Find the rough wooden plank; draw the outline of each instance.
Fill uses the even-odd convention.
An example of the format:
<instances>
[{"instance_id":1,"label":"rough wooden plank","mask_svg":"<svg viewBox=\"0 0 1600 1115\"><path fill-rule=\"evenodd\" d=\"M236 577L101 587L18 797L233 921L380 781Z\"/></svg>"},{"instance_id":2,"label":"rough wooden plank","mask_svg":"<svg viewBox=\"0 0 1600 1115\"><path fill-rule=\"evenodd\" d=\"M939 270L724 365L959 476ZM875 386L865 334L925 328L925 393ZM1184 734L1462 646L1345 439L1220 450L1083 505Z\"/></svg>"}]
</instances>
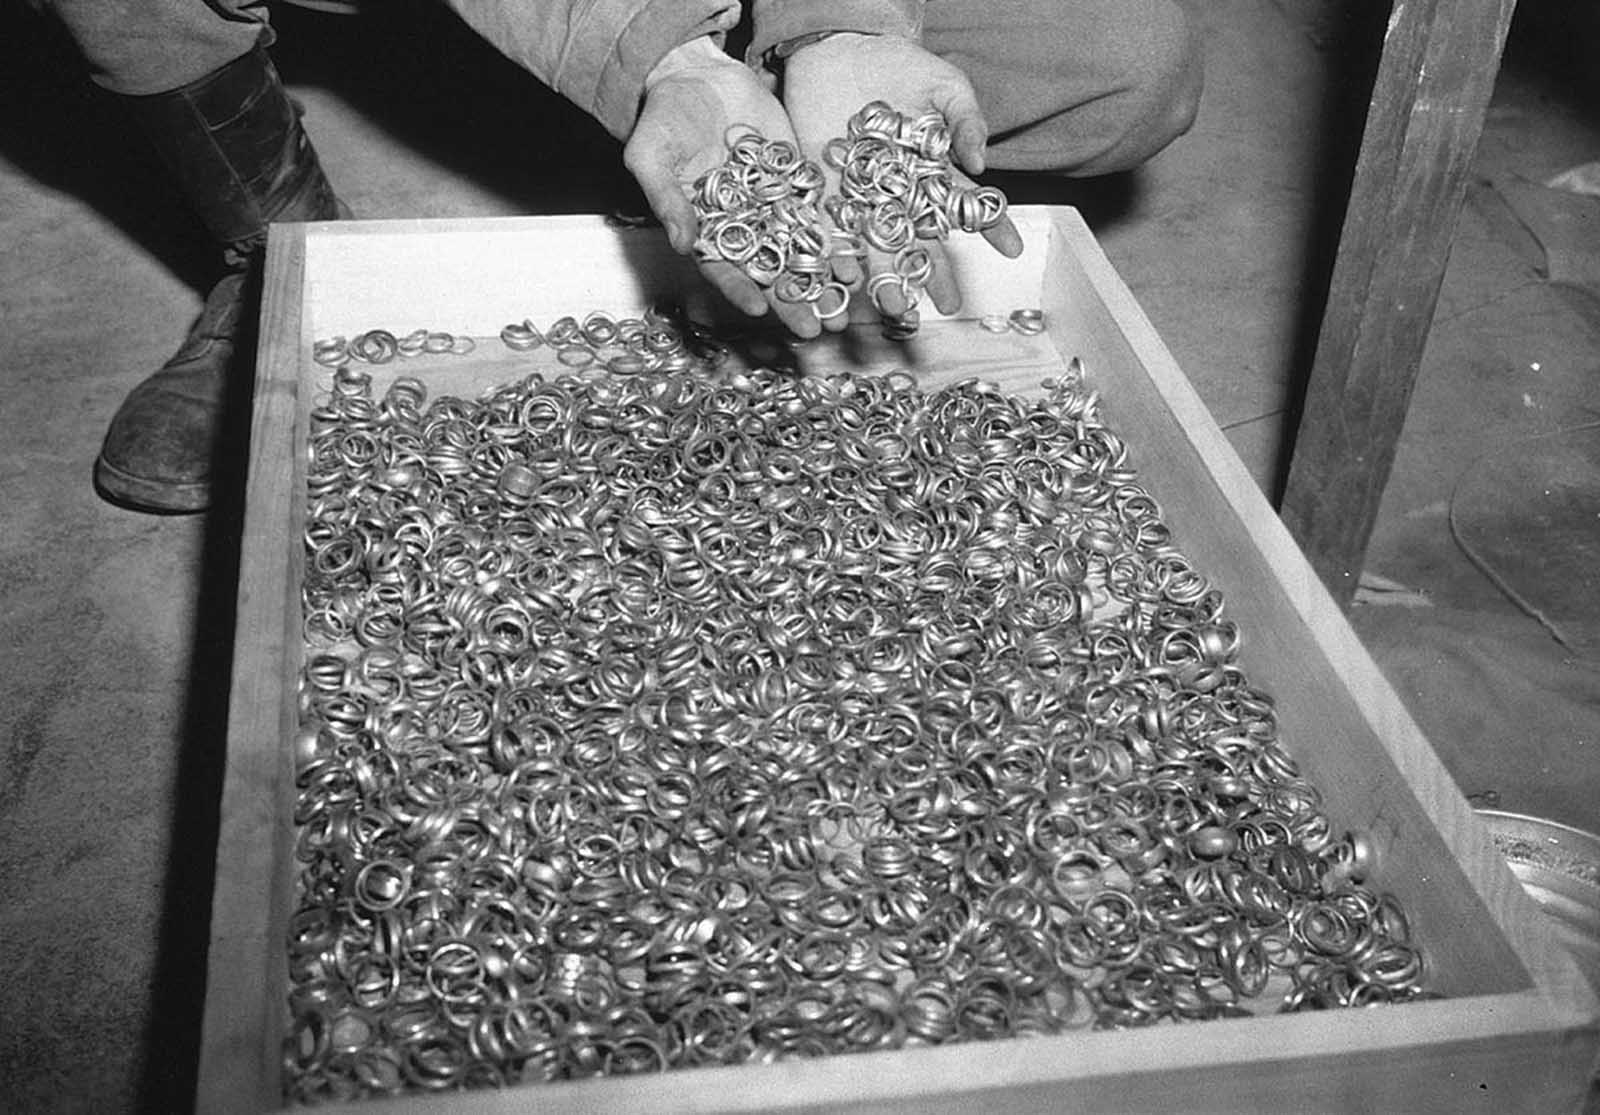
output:
<instances>
[{"instance_id":1,"label":"rough wooden plank","mask_svg":"<svg viewBox=\"0 0 1600 1115\"><path fill-rule=\"evenodd\" d=\"M491 225L472 219L335 222L317 230L306 294L308 324L315 336L345 335L380 326L401 333L420 327L494 337L505 323L605 307L612 314L636 314L661 299L685 299L700 321L731 313L713 303L691 263L670 250L664 238L632 235L588 214L538 218L500 218ZM1027 247L1019 260L1006 260L976 237L960 237L950 244L951 262L962 283L964 319L1012 309L1036 296L1048 223L1040 211L1015 213ZM417 298L416 283L390 281L393 276L415 274L426 281L427 298ZM942 317L928 302L921 307L925 322ZM723 317L743 325L743 317Z\"/></svg>"},{"instance_id":2,"label":"rough wooden plank","mask_svg":"<svg viewBox=\"0 0 1600 1115\"><path fill-rule=\"evenodd\" d=\"M276 226L269 241L261 318L259 369L252 413L247 505L242 538L226 766L217 853L206 996L196 1107L201 1112L259 1111L280 1104L280 1041L285 977L283 924L286 920L289 818L284 809L292 797L286 730L292 722L294 665L299 659L298 553L295 509L299 456L285 450L295 442L299 405L295 371L301 358L305 226Z\"/></svg>"},{"instance_id":3,"label":"rough wooden plank","mask_svg":"<svg viewBox=\"0 0 1600 1115\"><path fill-rule=\"evenodd\" d=\"M1500 1041L1440 1039L1423 1018L1410 1040L1378 1050L1338 1041L1325 1045L1314 1030L1294 1023L1287 1041L1276 1035L1273 1020L1217 1022L1186 1028L1180 1042L1174 1029L1026 1038L734 1068L700 1068L647 1076L527 1086L442 1096L418 1095L318 1108L326 1115L518 1115L533 1110L574 1115L649 1112L653 1115L815 1111L899 1112L908 1115L1132 1112L1175 1115L1306 1112L1434 1112L1452 1115L1577 1112L1582 1102L1583 1074L1548 1080L1536 1071L1549 1060L1549 1037L1532 1031ZM1216 1032L1237 1029L1250 1043L1213 1040ZM1370 1019L1375 1011L1340 1012Z\"/></svg>"},{"instance_id":4,"label":"rough wooden plank","mask_svg":"<svg viewBox=\"0 0 1600 1115\"><path fill-rule=\"evenodd\" d=\"M1413 389L1515 0L1397 0L1391 15L1345 219L1315 358L1304 402L1280 513L1341 605L1352 599Z\"/></svg>"}]
</instances>

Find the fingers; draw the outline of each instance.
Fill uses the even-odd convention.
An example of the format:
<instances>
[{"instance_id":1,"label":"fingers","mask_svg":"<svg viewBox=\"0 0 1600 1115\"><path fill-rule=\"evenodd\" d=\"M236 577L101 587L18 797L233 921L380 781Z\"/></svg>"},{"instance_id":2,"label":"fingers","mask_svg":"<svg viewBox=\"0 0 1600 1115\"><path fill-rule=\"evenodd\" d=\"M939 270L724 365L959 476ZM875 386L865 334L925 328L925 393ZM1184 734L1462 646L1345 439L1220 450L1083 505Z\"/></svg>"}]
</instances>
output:
<instances>
[{"instance_id":1,"label":"fingers","mask_svg":"<svg viewBox=\"0 0 1600 1115\"><path fill-rule=\"evenodd\" d=\"M971 175L982 174L986 167L985 152L988 136L987 126L970 87L966 86L951 93L940 108L945 116L951 135L951 152L957 165Z\"/></svg>"},{"instance_id":2,"label":"fingers","mask_svg":"<svg viewBox=\"0 0 1600 1115\"><path fill-rule=\"evenodd\" d=\"M988 243L1005 257L1015 259L1022 253L1024 245L1020 234L1009 217L1005 217L996 225L983 231L981 235Z\"/></svg>"},{"instance_id":3,"label":"fingers","mask_svg":"<svg viewBox=\"0 0 1600 1115\"><path fill-rule=\"evenodd\" d=\"M768 300L774 313L789 331L798 337L809 339L817 336L822 330L822 324L809 303L791 303L778 299L769 292Z\"/></svg>"},{"instance_id":4,"label":"fingers","mask_svg":"<svg viewBox=\"0 0 1600 1115\"><path fill-rule=\"evenodd\" d=\"M924 280L913 288L908 298L906 286L887 278L898 273L892 254L871 251L866 262L873 278L868 279L865 289L875 310L888 317L898 316L915 307L920 296L925 296L941 314L950 315L957 313L962 306L962 292L942 244L936 240L917 240L916 245L928 254L929 270ZM876 276L886 276L884 280L876 280Z\"/></svg>"},{"instance_id":5,"label":"fingers","mask_svg":"<svg viewBox=\"0 0 1600 1115\"><path fill-rule=\"evenodd\" d=\"M832 333L841 333L849 327L850 321L847 302L845 310L825 318L820 319L820 326L822 330Z\"/></svg>"},{"instance_id":6,"label":"fingers","mask_svg":"<svg viewBox=\"0 0 1600 1115\"><path fill-rule=\"evenodd\" d=\"M912 307L904 287L893 281L876 282L879 276L886 278L893 275L893 269L885 259L875 259L876 266L871 268L873 278L869 278L867 285L868 297L875 309L885 316L894 317L903 314Z\"/></svg>"},{"instance_id":7,"label":"fingers","mask_svg":"<svg viewBox=\"0 0 1600 1115\"><path fill-rule=\"evenodd\" d=\"M625 160L639 185L649 206L661 222L672 248L681 254L687 254L693 247L698 231L698 222L693 207L677 177L664 160L655 160L630 150Z\"/></svg>"},{"instance_id":8,"label":"fingers","mask_svg":"<svg viewBox=\"0 0 1600 1115\"><path fill-rule=\"evenodd\" d=\"M932 263L932 269L926 284L926 291L934 306L941 314L952 315L960 311L962 303L962 293L942 244L934 241L924 244Z\"/></svg>"},{"instance_id":9,"label":"fingers","mask_svg":"<svg viewBox=\"0 0 1600 1115\"><path fill-rule=\"evenodd\" d=\"M737 265L723 260L702 260L698 266L702 274L736 309L751 317L763 317L770 312L791 332L802 338L813 338L821 332L823 324L808 303L791 303L779 299L768 289L762 288Z\"/></svg>"},{"instance_id":10,"label":"fingers","mask_svg":"<svg viewBox=\"0 0 1600 1115\"><path fill-rule=\"evenodd\" d=\"M768 298L761 288L736 265L723 260L704 260L699 263L700 272L729 302L746 315L756 317L764 315L769 309Z\"/></svg>"},{"instance_id":11,"label":"fingers","mask_svg":"<svg viewBox=\"0 0 1600 1115\"><path fill-rule=\"evenodd\" d=\"M1008 258L1017 258L1025 247L1019 232L1009 216L1003 216L999 222L989 228L982 230L981 235L990 246ZM976 184L968 177L958 171L952 171L952 179L963 188L974 188Z\"/></svg>"},{"instance_id":12,"label":"fingers","mask_svg":"<svg viewBox=\"0 0 1600 1115\"><path fill-rule=\"evenodd\" d=\"M853 288L865 278L862 265L855 252L841 251L830 256L833 278L848 288Z\"/></svg>"}]
</instances>

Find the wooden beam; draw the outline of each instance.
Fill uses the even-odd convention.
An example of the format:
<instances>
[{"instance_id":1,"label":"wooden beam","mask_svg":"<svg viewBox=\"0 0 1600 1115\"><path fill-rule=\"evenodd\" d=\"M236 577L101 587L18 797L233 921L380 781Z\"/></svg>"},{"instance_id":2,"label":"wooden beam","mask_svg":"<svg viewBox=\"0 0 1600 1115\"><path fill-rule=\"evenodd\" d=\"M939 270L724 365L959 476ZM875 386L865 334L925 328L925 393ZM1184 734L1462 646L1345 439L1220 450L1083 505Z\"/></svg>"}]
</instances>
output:
<instances>
[{"instance_id":1,"label":"wooden beam","mask_svg":"<svg viewBox=\"0 0 1600 1115\"><path fill-rule=\"evenodd\" d=\"M1395 0L1388 25L1280 513L1334 598L1346 606L1353 596L1395 454L1432 318L1515 0Z\"/></svg>"}]
</instances>

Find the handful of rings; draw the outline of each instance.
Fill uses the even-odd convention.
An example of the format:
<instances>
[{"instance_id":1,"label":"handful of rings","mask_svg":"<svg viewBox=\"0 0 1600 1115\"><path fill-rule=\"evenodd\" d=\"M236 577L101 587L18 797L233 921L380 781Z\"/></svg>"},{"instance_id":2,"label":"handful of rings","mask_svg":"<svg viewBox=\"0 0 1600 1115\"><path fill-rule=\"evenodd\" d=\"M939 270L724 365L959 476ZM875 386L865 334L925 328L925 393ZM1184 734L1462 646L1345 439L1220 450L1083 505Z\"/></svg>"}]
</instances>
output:
<instances>
[{"instance_id":1,"label":"handful of rings","mask_svg":"<svg viewBox=\"0 0 1600 1115\"><path fill-rule=\"evenodd\" d=\"M980 233L1004 220L1008 202L996 187L961 185L952 174L950 129L937 111L910 118L882 101L871 101L849 120L846 135L831 140L823 151L824 162L839 172L839 193L824 196L826 180L822 166L803 158L793 142L767 139L750 129L729 133L727 160L696 180L692 201L701 227L695 250L702 259L730 261L783 302L808 303L821 321L847 313L852 290L836 276L832 261L838 256L865 257L869 248L892 254L891 268L868 278L865 291L891 339L907 339L921 324L917 307L934 265L921 241L946 239L954 229ZM884 297L891 288L899 292L899 308L891 310ZM831 231L823 224L823 213L833 222Z\"/></svg>"}]
</instances>

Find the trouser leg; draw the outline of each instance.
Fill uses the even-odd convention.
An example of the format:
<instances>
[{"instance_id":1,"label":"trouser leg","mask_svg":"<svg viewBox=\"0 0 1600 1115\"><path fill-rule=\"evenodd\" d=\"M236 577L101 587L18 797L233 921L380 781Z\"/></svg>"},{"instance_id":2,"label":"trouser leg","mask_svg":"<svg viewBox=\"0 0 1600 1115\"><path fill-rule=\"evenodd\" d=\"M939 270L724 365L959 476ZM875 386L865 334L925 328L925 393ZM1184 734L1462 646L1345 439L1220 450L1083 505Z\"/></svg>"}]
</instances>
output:
<instances>
[{"instance_id":1,"label":"trouser leg","mask_svg":"<svg viewBox=\"0 0 1600 1115\"><path fill-rule=\"evenodd\" d=\"M52 7L79 44L99 83L113 92L149 138L185 199L197 212L228 267L176 355L129 394L112 419L95 466L95 485L112 501L142 509L174 512L199 510L209 505L215 458L221 449L228 402L250 378L249 352L235 353L237 339L254 308L249 292L259 273L259 250L270 222L324 220L341 215L341 208L265 47L272 39L261 3L238 0L52 0Z\"/></svg>"},{"instance_id":2,"label":"trouser leg","mask_svg":"<svg viewBox=\"0 0 1600 1115\"><path fill-rule=\"evenodd\" d=\"M270 46L272 39L265 0L43 0L42 6L53 13L64 26L89 65L93 80L113 93L138 96L168 92L204 78L258 46Z\"/></svg>"},{"instance_id":3,"label":"trouser leg","mask_svg":"<svg viewBox=\"0 0 1600 1115\"><path fill-rule=\"evenodd\" d=\"M238 58L192 82L163 93L118 98L149 139L190 204L218 244L236 253L259 247L271 220L321 220L334 216L335 200L317 155L300 123L300 108L291 100L264 46L255 46Z\"/></svg>"},{"instance_id":4,"label":"trouser leg","mask_svg":"<svg viewBox=\"0 0 1600 1115\"><path fill-rule=\"evenodd\" d=\"M991 133L987 164L996 169L1053 172L1085 177L1129 169L1144 162L1189 128L1197 108L1201 82L1199 54L1182 11L1170 0L927 0L923 44L962 69L971 80Z\"/></svg>"}]
</instances>

